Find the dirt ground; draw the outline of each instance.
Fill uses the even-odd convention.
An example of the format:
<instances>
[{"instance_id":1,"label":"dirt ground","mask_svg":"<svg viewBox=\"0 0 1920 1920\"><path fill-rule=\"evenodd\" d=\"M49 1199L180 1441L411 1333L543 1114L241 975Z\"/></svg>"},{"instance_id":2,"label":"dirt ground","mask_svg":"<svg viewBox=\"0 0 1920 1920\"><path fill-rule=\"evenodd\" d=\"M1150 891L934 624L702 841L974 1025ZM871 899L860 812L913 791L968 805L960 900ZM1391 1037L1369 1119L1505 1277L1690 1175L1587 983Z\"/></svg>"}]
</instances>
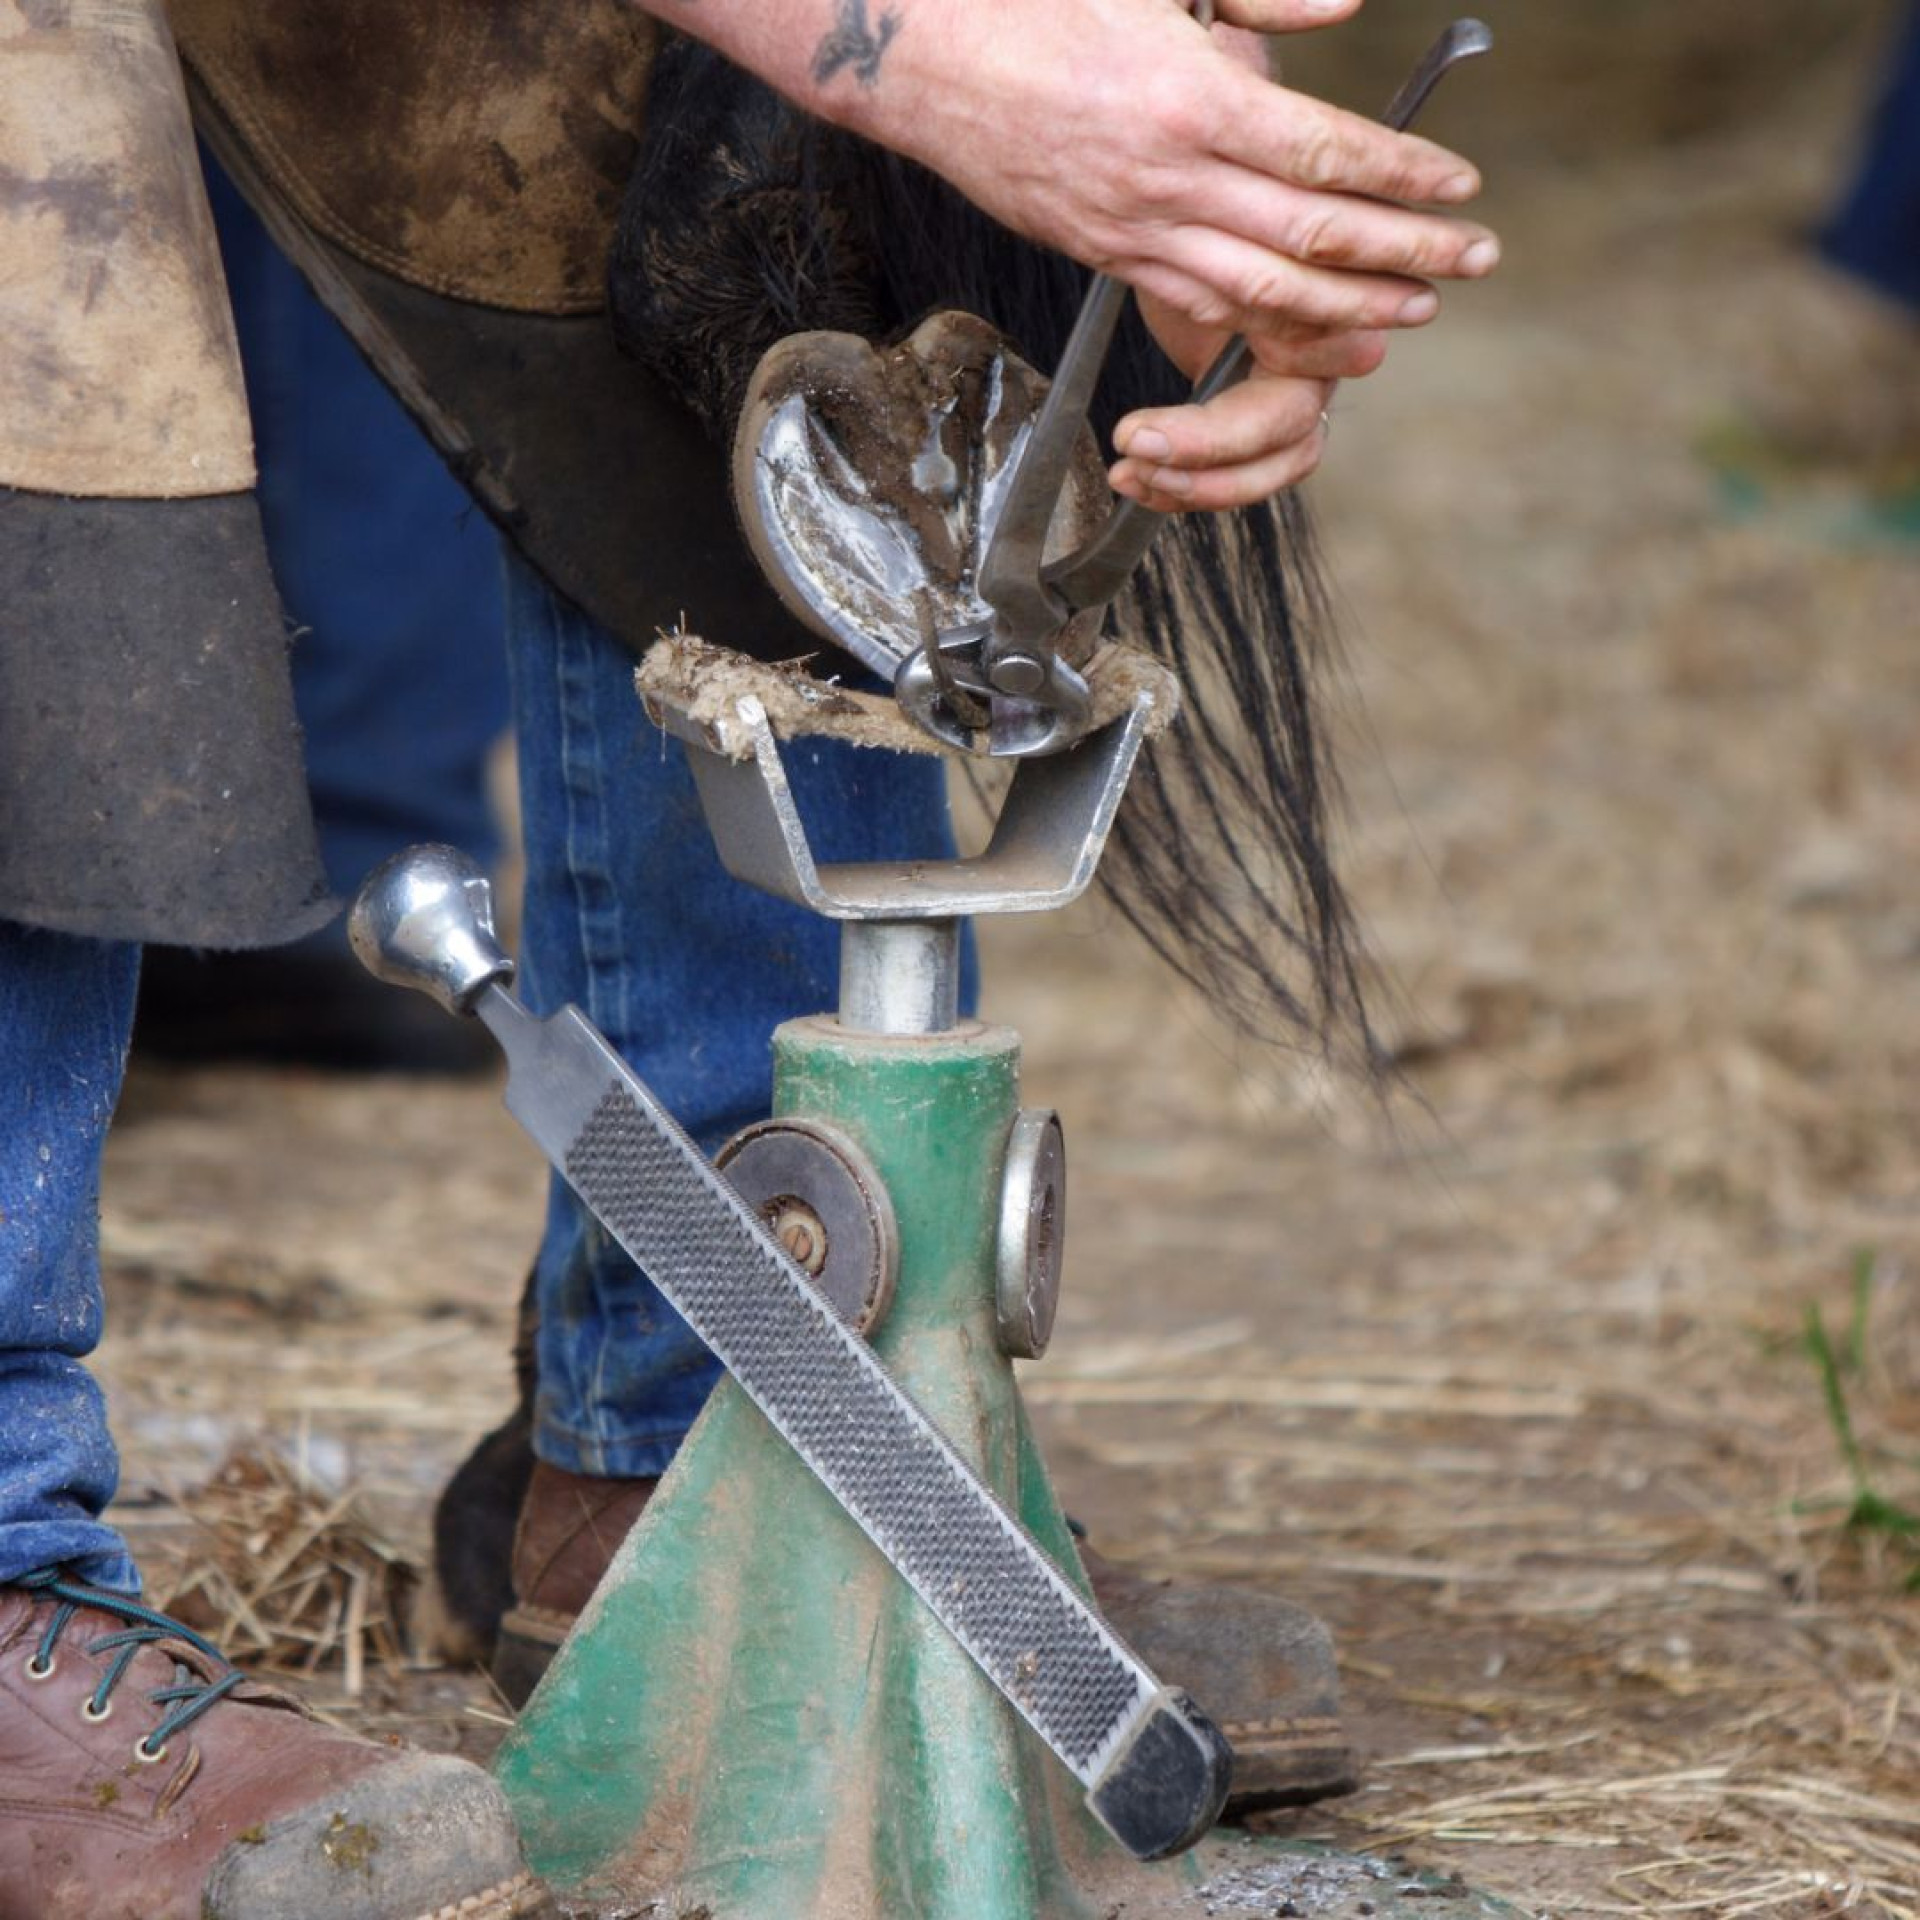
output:
<instances>
[{"instance_id":1,"label":"dirt ground","mask_svg":"<svg viewBox=\"0 0 1920 1920\"><path fill-rule=\"evenodd\" d=\"M1276 1821L1282 1831L1406 1854L1552 1914L1920 1915L1920 1536L1843 1524L1859 1494L1920 1511L1920 536L1899 540L1846 478L1725 471L1757 387L1787 361L1822 291L1796 239L1837 177L1874 48L1833 8L1818 43L1768 40L1769 8L1744 9L1756 44L1693 123L1672 125L1682 24L1637 6L1648 49L1567 119L1517 107L1488 131L1509 268L1340 404L1318 500L1344 619L1344 866L1398 995L1385 1015L1410 1083L1389 1117L1299 1062L1249 1060L1090 903L1064 919L988 930L989 1009L1028 1035L1028 1098L1063 1110L1073 1157L1072 1250L1057 1342L1028 1382L1066 1499L1107 1551L1186 1575L1276 1584L1334 1622L1369 1772L1357 1796ZM111 1151L103 1235L113 1300L103 1364L130 1462L119 1518L173 1578L185 1494L237 1444L275 1448L359 1499L404 1559L420 1559L431 1493L506 1399L510 1315L540 1207L541 1172L488 1087L150 1069L136 1074ZM318 1695L345 1718L484 1753L503 1722L482 1681L458 1672L386 1674L368 1623L386 1588L370 1561L315 1640L361 1651L316 1675ZM1820 1309L1860 1448L1856 1481L1804 1334ZM1489 67L1436 124L1464 145L1498 90ZM211 1548L257 1558L242 1500ZM1825 367L1840 406L1855 367Z\"/></svg>"}]
</instances>

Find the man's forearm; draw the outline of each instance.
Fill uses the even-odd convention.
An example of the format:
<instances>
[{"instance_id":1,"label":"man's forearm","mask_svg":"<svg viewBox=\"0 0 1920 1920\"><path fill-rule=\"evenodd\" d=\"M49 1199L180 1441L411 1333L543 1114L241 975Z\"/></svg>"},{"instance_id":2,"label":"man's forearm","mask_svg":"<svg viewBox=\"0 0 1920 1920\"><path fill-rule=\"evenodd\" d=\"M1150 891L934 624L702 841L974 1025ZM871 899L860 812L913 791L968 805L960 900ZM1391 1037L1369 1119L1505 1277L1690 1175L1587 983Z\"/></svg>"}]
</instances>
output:
<instances>
[{"instance_id":1,"label":"man's forearm","mask_svg":"<svg viewBox=\"0 0 1920 1920\"><path fill-rule=\"evenodd\" d=\"M1427 324L1440 305L1428 279L1479 278L1498 261L1498 243L1486 229L1431 207L1462 203L1479 191L1478 175L1457 155L1273 84L1227 30L1202 28L1176 0L650 0L660 18L710 44L811 112L926 164L1009 228L1130 283L1166 317L1203 330L1242 329L1252 337L1264 374L1351 379L1379 363L1384 332ZM1164 459L1205 470L1297 446L1319 412L1277 389L1234 400L1196 440L1183 422ZM1359 0L1220 0L1221 17L1244 28L1295 30L1353 11Z\"/></svg>"},{"instance_id":2,"label":"man's forearm","mask_svg":"<svg viewBox=\"0 0 1920 1920\"><path fill-rule=\"evenodd\" d=\"M898 37L907 26L915 0L652 0L649 10L667 23L711 44L735 62L757 74L808 111L840 125L893 116L862 111L860 95L880 88Z\"/></svg>"},{"instance_id":3,"label":"man's forearm","mask_svg":"<svg viewBox=\"0 0 1920 1920\"><path fill-rule=\"evenodd\" d=\"M1172 0L652 0L660 17L711 44L809 110L928 164L1004 223L1165 298L1204 323L1242 317L1258 331L1273 324L1378 327L1421 323L1431 310L1400 313L1422 276L1475 276L1487 267L1466 256L1485 230L1387 202L1459 203L1479 190L1473 168L1445 150L1275 86L1245 66ZM1309 0L1260 0L1267 7L1306 7ZM1239 15L1255 19L1254 0L1240 0Z\"/></svg>"}]
</instances>

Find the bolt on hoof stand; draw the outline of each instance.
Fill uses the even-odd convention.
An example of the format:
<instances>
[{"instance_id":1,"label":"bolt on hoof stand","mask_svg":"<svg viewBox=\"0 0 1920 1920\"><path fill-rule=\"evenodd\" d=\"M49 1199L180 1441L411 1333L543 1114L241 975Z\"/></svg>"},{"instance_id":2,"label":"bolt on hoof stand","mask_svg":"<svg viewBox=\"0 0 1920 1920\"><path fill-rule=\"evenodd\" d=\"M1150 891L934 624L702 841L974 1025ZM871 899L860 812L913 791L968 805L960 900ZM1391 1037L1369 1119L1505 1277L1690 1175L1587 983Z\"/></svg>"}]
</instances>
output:
<instances>
[{"instance_id":1,"label":"bolt on hoof stand","mask_svg":"<svg viewBox=\"0 0 1920 1920\"><path fill-rule=\"evenodd\" d=\"M1126 503L1089 527L1104 490L1084 416L1125 295L1097 279L1050 386L977 320L940 315L907 342L909 404L872 406L877 356L847 335L803 335L768 354L750 392L736 449L735 490L754 550L797 614L892 681L895 725L1016 764L989 847L974 859L832 865L816 862L762 699L719 684L649 698L656 719L685 745L721 860L733 877L843 924L839 1009L776 1032L774 1114L709 1163L575 1008L538 1020L513 997L481 878L447 848L405 854L371 878L353 912L353 942L370 967L488 1025L509 1059L508 1108L728 1369L724 1379L502 1748L498 1764L532 1863L578 1914L712 1920L1158 1920L1217 1913L1499 1915L1499 1904L1362 1859L1208 1835L1228 1794L1231 1752L1205 1711L1119 1640L1098 1613L1016 1390L1012 1361L1041 1354L1051 1332L1064 1238L1064 1147L1053 1115L1019 1107L1017 1037L957 1015L960 927L966 916L1064 907L1089 885L1143 741L1177 696L1165 670L1114 664L1099 637L1103 610L1149 545L1157 522ZM1489 43L1470 21L1442 38L1388 115L1404 126L1441 73ZM1206 398L1245 371L1237 342L1201 383Z\"/></svg>"}]
</instances>

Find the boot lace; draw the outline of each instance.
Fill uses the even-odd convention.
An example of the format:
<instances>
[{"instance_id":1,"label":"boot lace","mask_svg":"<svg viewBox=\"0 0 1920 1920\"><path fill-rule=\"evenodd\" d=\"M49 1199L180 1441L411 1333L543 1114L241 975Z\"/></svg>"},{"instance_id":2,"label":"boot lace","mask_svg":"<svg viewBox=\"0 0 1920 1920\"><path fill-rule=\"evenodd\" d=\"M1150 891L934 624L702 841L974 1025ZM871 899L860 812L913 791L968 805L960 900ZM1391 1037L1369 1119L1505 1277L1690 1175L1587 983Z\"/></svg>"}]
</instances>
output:
<instances>
[{"instance_id":1,"label":"boot lace","mask_svg":"<svg viewBox=\"0 0 1920 1920\"><path fill-rule=\"evenodd\" d=\"M124 1594L98 1589L55 1567L23 1576L14 1584L58 1601L39 1642L32 1663L42 1673L50 1671L57 1646L81 1608L102 1611L127 1623L123 1630L103 1635L85 1643L90 1654L114 1654L85 1706L94 1719L105 1717L113 1693L142 1648L168 1640L182 1641L206 1656L221 1670L217 1678L207 1680L176 1658L172 1684L147 1692L147 1701L168 1711L137 1745L147 1759L159 1758L170 1738L203 1716L245 1680L212 1643L186 1626Z\"/></svg>"}]
</instances>

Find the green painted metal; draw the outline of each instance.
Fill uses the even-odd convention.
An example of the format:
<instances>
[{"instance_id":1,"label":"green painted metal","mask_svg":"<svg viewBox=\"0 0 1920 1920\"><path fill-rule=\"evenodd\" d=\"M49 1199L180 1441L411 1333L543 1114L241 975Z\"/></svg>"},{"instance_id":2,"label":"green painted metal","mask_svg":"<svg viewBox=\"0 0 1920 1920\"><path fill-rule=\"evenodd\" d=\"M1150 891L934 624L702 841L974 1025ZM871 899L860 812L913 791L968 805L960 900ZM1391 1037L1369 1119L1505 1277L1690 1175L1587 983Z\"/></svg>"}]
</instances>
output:
<instances>
[{"instance_id":1,"label":"green painted metal","mask_svg":"<svg viewBox=\"0 0 1920 1920\"><path fill-rule=\"evenodd\" d=\"M535 1868L560 1891L568 1912L769 1920L1181 1920L1218 1910L1201 1885L1279 1856L1233 1841L1148 1869L1128 1859L1085 1812L1077 1787L731 1382L721 1386L497 1760ZM1009 1031L973 1025L930 1039L857 1035L819 1018L788 1023L775 1036L777 1112L832 1121L864 1146L894 1200L903 1251L897 1293L875 1349L1075 1580L1083 1576L993 1326L993 1244L1004 1144L1018 1104L1018 1041ZM1311 1911L1392 1914L1395 1890L1378 1876ZM1407 1912L1447 1920L1429 1892Z\"/></svg>"},{"instance_id":2,"label":"green painted metal","mask_svg":"<svg viewBox=\"0 0 1920 1920\"><path fill-rule=\"evenodd\" d=\"M598 1882L729 1920L798 1920L814 1914L966 1920L1105 1914L1062 1865L1059 1829L1081 1827L1079 1851L1112 1851L1079 1807L1076 1787L737 1389L724 1383L502 1752L499 1766L537 1870L562 1887ZM1081 1575L993 1330L992 1263L1000 1169L1018 1098L1018 1040L977 1024L934 1039L852 1035L830 1020L804 1020L775 1035L776 1111L835 1122L864 1146L894 1200L903 1258L893 1308L874 1339L889 1367L1078 1579Z\"/></svg>"}]
</instances>

